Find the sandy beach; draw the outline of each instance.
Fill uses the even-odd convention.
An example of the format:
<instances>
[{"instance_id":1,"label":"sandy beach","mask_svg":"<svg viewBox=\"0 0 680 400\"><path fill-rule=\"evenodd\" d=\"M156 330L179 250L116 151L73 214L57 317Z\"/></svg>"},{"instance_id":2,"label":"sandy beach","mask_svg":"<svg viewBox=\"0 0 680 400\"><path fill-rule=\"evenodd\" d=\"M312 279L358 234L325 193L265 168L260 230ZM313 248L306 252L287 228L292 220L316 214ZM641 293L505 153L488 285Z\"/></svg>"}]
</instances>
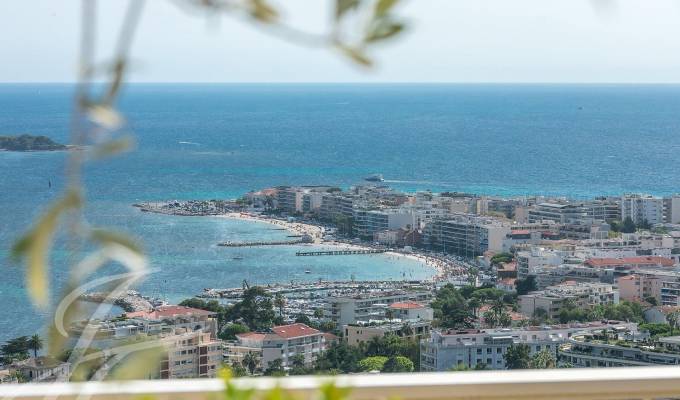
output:
<instances>
[{"instance_id":1,"label":"sandy beach","mask_svg":"<svg viewBox=\"0 0 680 400\"><path fill-rule=\"evenodd\" d=\"M262 222L270 224L286 229L294 234L303 235L308 235L313 238L314 244L326 246L329 246L329 250L345 249L352 250L356 249L358 250L371 249L375 247L365 244L357 244L334 241L324 241L323 238L325 230L323 227L312 224L292 221L288 221L255 214L232 212L217 217L224 218ZM419 262L423 265L434 269L436 272L432 279L435 280L441 280L452 275L460 275L460 268L451 262L427 254L423 254L416 251L411 252L395 251L388 251L383 254L390 257L396 257L408 259Z\"/></svg>"}]
</instances>

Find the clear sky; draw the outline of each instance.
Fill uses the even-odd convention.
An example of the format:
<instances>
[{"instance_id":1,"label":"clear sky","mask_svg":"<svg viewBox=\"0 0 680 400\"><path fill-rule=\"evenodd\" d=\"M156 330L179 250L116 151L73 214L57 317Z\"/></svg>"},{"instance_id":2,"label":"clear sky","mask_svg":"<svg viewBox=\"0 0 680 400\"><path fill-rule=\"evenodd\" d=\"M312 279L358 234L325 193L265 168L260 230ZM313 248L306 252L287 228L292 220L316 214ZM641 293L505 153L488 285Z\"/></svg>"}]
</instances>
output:
<instances>
[{"instance_id":1,"label":"clear sky","mask_svg":"<svg viewBox=\"0 0 680 400\"><path fill-rule=\"evenodd\" d=\"M378 65L369 72L354 66L332 51L289 44L234 17L206 17L187 12L169 0L149 0L133 50L134 69L130 77L132 81L151 82L450 82L680 82L680 0L405 0L396 11L409 21L410 29L401 39L382 46L372 53ZM79 0L23 0L3 2L0 8L0 82L57 82L74 81L79 27ZM306 30L319 31L329 22L332 0L271 0L285 11L283 19ZM100 0L98 59L105 62L113 46L116 28L122 17L125 2L121 0Z\"/></svg>"}]
</instances>

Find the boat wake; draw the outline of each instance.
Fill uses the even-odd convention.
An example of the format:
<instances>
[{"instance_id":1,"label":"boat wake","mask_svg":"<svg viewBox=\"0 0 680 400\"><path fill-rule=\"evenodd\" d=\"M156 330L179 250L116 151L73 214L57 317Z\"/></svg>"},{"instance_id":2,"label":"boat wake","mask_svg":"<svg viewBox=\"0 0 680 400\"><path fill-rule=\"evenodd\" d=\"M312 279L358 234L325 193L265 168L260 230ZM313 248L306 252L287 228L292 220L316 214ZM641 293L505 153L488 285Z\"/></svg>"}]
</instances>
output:
<instances>
[{"instance_id":1,"label":"boat wake","mask_svg":"<svg viewBox=\"0 0 680 400\"><path fill-rule=\"evenodd\" d=\"M200 144L200 143L185 141L180 141L177 143L181 144L185 144L199 146Z\"/></svg>"}]
</instances>

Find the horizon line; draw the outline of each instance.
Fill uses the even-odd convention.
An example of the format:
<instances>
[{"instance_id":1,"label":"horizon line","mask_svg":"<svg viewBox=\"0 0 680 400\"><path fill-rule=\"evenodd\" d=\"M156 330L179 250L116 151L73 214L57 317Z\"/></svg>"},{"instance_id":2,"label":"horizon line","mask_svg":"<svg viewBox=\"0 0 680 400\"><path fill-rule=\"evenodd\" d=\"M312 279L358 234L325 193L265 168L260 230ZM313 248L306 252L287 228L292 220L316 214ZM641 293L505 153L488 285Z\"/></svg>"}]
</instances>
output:
<instances>
[{"instance_id":1,"label":"horizon line","mask_svg":"<svg viewBox=\"0 0 680 400\"><path fill-rule=\"evenodd\" d=\"M373 82L367 81L125 81L124 84L170 84L207 85L211 84L216 85L268 85L341 85L345 84L350 85L680 85L680 81L660 82L631 82L609 81L576 81L572 82L550 81L439 81L377 81ZM20 85L43 84L61 84L63 85L78 84L78 81L0 81L0 85ZM94 81L90 83L97 84L108 83L106 81Z\"/></svg>"}]
</instances>

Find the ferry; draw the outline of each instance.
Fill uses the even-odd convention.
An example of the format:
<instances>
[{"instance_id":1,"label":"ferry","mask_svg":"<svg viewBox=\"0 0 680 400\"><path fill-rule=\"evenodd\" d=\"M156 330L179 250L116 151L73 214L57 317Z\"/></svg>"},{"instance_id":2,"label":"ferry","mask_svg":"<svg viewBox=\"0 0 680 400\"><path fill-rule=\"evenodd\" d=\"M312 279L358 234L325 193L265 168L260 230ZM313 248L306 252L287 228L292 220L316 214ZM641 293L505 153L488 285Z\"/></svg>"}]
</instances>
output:
<instances>
[{"instance_id":1,"label":"ferry","mask_svg":"<svg viewBox=\"0 0 680 400\"><path fill-rule=\"evenodd\" d=\"M384 180L384 178L382 174L373 174L364 178L364 180L371 182L383 182Z\"/></svg>"}]
</instances>

